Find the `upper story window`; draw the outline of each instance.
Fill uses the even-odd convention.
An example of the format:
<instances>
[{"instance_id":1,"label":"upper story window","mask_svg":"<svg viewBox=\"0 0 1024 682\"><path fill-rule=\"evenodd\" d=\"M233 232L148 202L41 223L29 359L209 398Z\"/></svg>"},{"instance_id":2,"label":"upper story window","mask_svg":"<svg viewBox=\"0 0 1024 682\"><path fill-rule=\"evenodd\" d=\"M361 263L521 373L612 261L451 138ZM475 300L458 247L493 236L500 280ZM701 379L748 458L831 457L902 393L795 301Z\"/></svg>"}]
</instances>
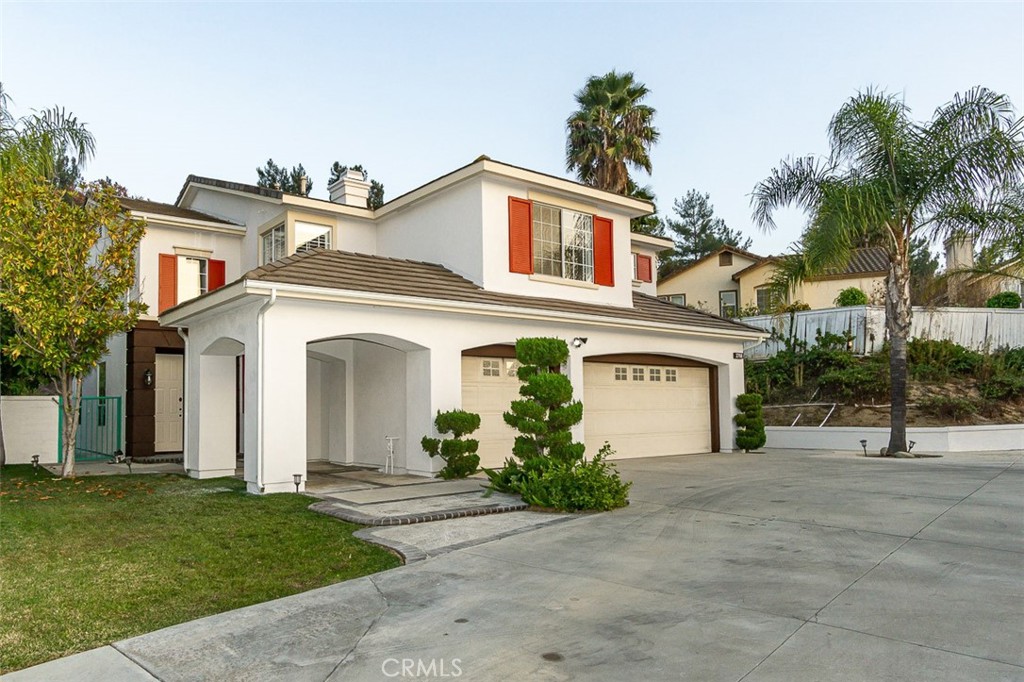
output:
<instances>
[{"instance_id":1,"label":"upper story window","mask_svg":"<svg viewBox=\"0 0 1024 682\"><path fill-rule=\"evenodd\" d=\"M284 258L287 254L287 242L285 225L281 224L264 233L261 239L261 264L265 264L277 260Z\"/></svg>"},{"instance_id":2,"label":"upper story window","mask_svg":"<svg viewBox=\"0 0 1024 682\"><path fill-rule=\"evenodd\" d=\"M592 283L594 276L593 216L565 209L533 203L533 216L534 271L540 274Z\"/></svg>"},{"instance_id":3,"label":"upper story window","mask_svg":"<svg viewBox=\"0 0 1024 682\"><path fill-rule=\"evenodd\" d=\"M723 252L719 254L719 266L731 266L733 263L733 254L730 252Z\"/></svg>"},{"instance_id":4,"label":"upper story window","mask_svg":"<svg viewBox=\"0 0 1024 682\"><path fill-rule=\"evenodd\" d=\"M225 261L196 255L166 254L161 253L158 259L158 305L157 312L162 312L169 308L224 286L225 282ZM182 248L183 251L196 251Z\"/></svg>"},{"instance_id":5,"label":"upper story window","mask_svg":"<svg viewBox=\"0 0 1024 682\"><path fill-rule=\"evenodd\" d=\"M720 291L720 316L728 318L736 317L738 313L738 292L734 290Z\"/></svg>"},{"instance_id":6,"label":"upper story window","mask_svg":"<svg viewBox=\"0 0 1024 682\"><path fill-rule=\"evenodd\" d=\"M590 283L600 286L614 286L613 219L509 196L509 271L513 273L534 274L555 278Z\"/></svg>"},{"instance_id":7,"label":"upper story window","mask_svg":"<svg viewBox=\"0 0 1024 682\"><path fill-rule=\"evenodd\" d=\"M177 299L179 303L196 297L208 291L208 260L204 258L178 256L177 271Z\"/></svg>"},{"instance_id":8,"label":"upper story window","mask_svg":"<svg viewBox=\"0 0 1024 682\"><path fill-rule=\"evenodd\" d=\"M296 252L303 252L318 248L331 248L331 227L307 222L295 221L295 234Z\"/></svg>"},{"instance_id":9,"label":"upper story window","mask_svg":"<svg viewBox=\"0 0 1024 682\"><path fill-rule=\"evenodd\" d=\"M661 298L676 305L682 306L686 306L686 294L674 294L670 295L662 296Z\"/></svg>"},{"instance_id":10,"label":"upper story window","mask_svg":"<svg viewBox=\"0 0 1024 682\"><path fill-rule=\"evenodd\" d=\"M651 256L632 253L633 267L633 280L648 283L653 282L653 260Z\"/></svg>"},{"instance_id":11,"label":"upper story window","mask_svg":"<svg viewBox=\"0 0 1024 682\"><path fill-rule=\"evenodd\" d=\"M771 287L760 287L755 290L757 308L762 313L767 313L776 309L782 302L781 298L776 290Z\"/></svg>"}]
</instances>

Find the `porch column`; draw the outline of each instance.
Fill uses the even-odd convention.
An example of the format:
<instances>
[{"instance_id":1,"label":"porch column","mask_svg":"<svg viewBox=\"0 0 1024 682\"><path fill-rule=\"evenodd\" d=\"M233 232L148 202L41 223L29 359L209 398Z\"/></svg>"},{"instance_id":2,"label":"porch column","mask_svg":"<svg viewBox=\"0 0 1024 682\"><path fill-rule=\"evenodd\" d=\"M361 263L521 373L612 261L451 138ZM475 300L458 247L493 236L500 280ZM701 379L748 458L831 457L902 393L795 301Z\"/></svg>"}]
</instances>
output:
<instances>
[{"instance_id":1,"label":"porch column","mask_svg":"<svg viewBox=\"0 0 1024 682\"><path fill-rule=\"evenodd\" d=\"M190 461L188 467L189 475L195 478L210 478L234 475L236 455L235 449L235 357L220 355L198 355L199 380L196 385L198 401L194 404L199 410L198 428L190 429L189 438L198 447L191 452L198 452L197 461Z\"/></svg>"},{"instance_id":2,"label":"porch column","mask_svg":"<svg viewBox=\"0 0 1024 682\"><path fill-rule=\"evenodd\" d=\"M567 374L573 387L573 400L584 401L584 365L583 348L574 348L570 344L569 349L569 357L567 363ZM586 403L584 402L583 420L571 428L573 440L580 443L584 442L586 411Z\"/></svg>"},{"instance_id":3,"label":"porch column","mask_svg":"<svg viewBox=\"0 0 1024 682\"><path fill-rule=\"evenodd\" d=\"M428 350L407 351L407 431L409 442L406 451L406 468L409 473L421 475L432 475L442 468L445 463L439 458L432 458L422 450L420 443L421 437L435 434L433 421L438 411L449 411L461 408L461 349L440 344Z\"/></svg>"}]
</instances>

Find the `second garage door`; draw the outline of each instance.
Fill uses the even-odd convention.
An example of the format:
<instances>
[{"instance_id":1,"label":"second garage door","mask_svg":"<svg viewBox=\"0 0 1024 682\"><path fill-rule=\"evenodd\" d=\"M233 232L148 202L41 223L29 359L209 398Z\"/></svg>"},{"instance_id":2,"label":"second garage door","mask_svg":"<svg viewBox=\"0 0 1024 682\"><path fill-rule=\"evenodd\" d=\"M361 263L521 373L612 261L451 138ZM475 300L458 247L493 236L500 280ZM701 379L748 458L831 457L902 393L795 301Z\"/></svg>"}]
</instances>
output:
<instances>
[{"instance_id":1,"label":"second garage door","mask_svg":"<svg viewBox=\"0 0 1024 682\"><path fill-rule=\"evenodd\" d=\"M479 440L480 465L487 468L502 467L506 459L512 456L512 449L517 432L505 423L502 414L509 409L512 401L520 398L519 391L520 383L516 375L517 362L512 358L464 356L462 360L462 399L463 409L481 415L481 425L479 430L470 436Z\"/></svg>"},{"instance_id":2,"label":"second garage door","mask_svg":"<svg viewBox=\"0 0 1024 682\"><path fill-rule=\"evenodd\" d=\"M610 443L616 458L628 458L702 453L713 451L710 401L710 369L703 367L689 367L647 364L588 362L584 366L584 396L585 438L588 457L597 453L606 440Z\"/></svg>"}]
</instances>

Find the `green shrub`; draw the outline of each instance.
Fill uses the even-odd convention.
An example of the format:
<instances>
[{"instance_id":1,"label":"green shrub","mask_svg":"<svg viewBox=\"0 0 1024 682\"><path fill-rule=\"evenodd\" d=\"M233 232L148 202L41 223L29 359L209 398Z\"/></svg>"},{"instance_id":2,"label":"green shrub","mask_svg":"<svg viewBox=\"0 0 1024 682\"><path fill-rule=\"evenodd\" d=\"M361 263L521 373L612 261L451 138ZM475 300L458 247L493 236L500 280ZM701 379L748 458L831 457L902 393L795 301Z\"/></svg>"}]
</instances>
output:
<instances>
[{"instance_id":1,"label":"green shrub","mask_svg":"<svg viewBox=\"0 0 1024 682\"><path fill-rule=\"evenodd\" d=\"M466 439L462 437L477 430L480 425L480 416L463 410L455 410L447 412L438 412L434 422L439 434L453 434L451 439L438 439L425 436L421 441L421 446L431 457L440 456L445 462L445 466L438 472L437 477L445 479L459 479L468 477L477 471L480 459L477 453L479 442L474 439Z\"/></svg>"},{"instance_id":2,"label":"green shrub","mask_svg":"<svg viewBox=\"0 0 1024 682\"><path fill-rule=\"evenodd\" d=\"M948 340L911 339L908 343L907 356L909 373L912 378L925 381L937 381L947 379L951 376L967 376L974 375L984 362L984 356L980 353L973 351Z\"/></svg>"},{"instance_id":3,"label":"green shrub","mask_svg":"<svg viewBox=\"0 0 1024 682\"><path fill-rule=\"evenodd\" d=\"M1007 374L1001 374L992 377L982 382L979 386L979 391L984 398L991 400L1014 400L1024 397L1024 377Z\"/></svg>"},{"instance_id":4,"label":"green shrub","mask_svg":"<svg viewBox=\"0 0 1024 682\"><path fill-rule=\"evenodd\" d=\"M949 396L930 396L919 401L918 406L924 411L941 418L951 419L957 422L978 413L978 406L972 399Z\"/></svg>"},{"instance_id":5,"label":"green shrub","mask_svg":"<svg viewBox=\"0 0 1024 682\"><path fill-rule=\"evenodd\" d=\"M985 303L986 307L995 308L1016 309L1021 308L1022 300L1020 294L1010 291L1006 291L995 295L989 298Z\"/></svg>"},{"instance_id":6,"label":"green shrub","mask_svg":"<svg viewBox=\"0 0 1024 682\"><path fill-rule=\"evenodd\" d=\"M513 447L513 454L522 462L537 457L550 457L566 462L576 461L584 455L584 445L572 441L571 427L582 420L583 406L580 401L572 401L573 391L569 378L553 371L568 359L568 347L565 341L557 338L522 338L516 342L516 357L521 364L516 374L523 384L519 389L523 399L513 401L508 412L503 415L505 422L520 432Z\"/></svg>"},{"instance_id":7,"label":"green shrub","mask_svg":"<svg viewBox=\"0 0 1024 682\"><path fill-rule=\"evenodd\" d=\"M745 393L737 396L736 404L742 413L735 416L734 420L739 428L737 432L736 441L737 446L747 452L758 449L766 443L765 424L762 411L762 397L755 393Z\"/></svg>"},{"instance_id":8,"label":"green shrub","mask_svg":"<svg viewBox=\"0 0 1024 682\"><path fill-rule=\"evenodd\" d=\"M840 291L833 303L839 307L859 306L868 304L868 297L859 287L850 287Z\"/></svg>"},{"instance_id":9,"label":"green shrub","mask_svg":"<svg viewBox=\"0 0 1024 682\"><path fill-rule=\"evenodd\" d=\"M890 387L888 364L874 357L863 360L847 368L828 372L819 377L818 384L823 396L839 402L862 401L888 398Z\"/></svg>"},{"instance_id":10,"label":"green shrub","mask_svg":"<svg viewBox=\"0 0 1024 682\"><path fill-rule=\"evenodd\" d=\"M605 460L614 453L606 442L597 455L591 460L583 459L571 462L541 457L531 458L520 464L510 459L501 472L487 471L493 489L520 495L525 502L534 506L569 511L603 511L625 506L628 502L628 493L632 482L623 482L613 464Z\"/></svg>"}]
</instances>

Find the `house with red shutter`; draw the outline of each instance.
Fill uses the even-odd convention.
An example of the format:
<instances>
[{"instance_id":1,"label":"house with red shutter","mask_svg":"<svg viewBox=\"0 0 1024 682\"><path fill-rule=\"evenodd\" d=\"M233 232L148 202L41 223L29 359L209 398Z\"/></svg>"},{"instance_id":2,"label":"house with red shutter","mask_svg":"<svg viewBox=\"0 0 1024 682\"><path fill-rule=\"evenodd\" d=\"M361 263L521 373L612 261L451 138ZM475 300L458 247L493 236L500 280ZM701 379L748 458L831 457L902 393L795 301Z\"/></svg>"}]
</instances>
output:
<instances>
[{"instance_id":1,"label":"house with red shutter","mask_svg":"<svg viewBox=\"0 0 1024 682\"><path fill-rule=\"evenodd\" d=\"M367 208L368 184L354 171L330 186L328 200L190 175L173 205L126 201L125 206L150 226L139 253L139 293L151 313L127 336L112 343L105 373L108 391L125 390L128 454L139 457L178 452L189 475L200 478L232 475L240 465L251 493L294 491L296 474L304 480L309 461L384 468L427 476L440 467L419 448L421 436L432 434L436 412L460 408L481 414L480 451L483 466L500 466L510 454L515 433L500 416L519 395L513 344L518 338L537 336L565 338L572 350L564 371L584 405L584 419L574 433L592 456L607 440L620 458L731 451L734 440L734 397L743 390L742 348L764 336L761 330L657 299L657 253L671 245L668 240L630 232L630 220L651 213L652 204L482 157L373 209Z\"/></svg>"}]
</instances>

